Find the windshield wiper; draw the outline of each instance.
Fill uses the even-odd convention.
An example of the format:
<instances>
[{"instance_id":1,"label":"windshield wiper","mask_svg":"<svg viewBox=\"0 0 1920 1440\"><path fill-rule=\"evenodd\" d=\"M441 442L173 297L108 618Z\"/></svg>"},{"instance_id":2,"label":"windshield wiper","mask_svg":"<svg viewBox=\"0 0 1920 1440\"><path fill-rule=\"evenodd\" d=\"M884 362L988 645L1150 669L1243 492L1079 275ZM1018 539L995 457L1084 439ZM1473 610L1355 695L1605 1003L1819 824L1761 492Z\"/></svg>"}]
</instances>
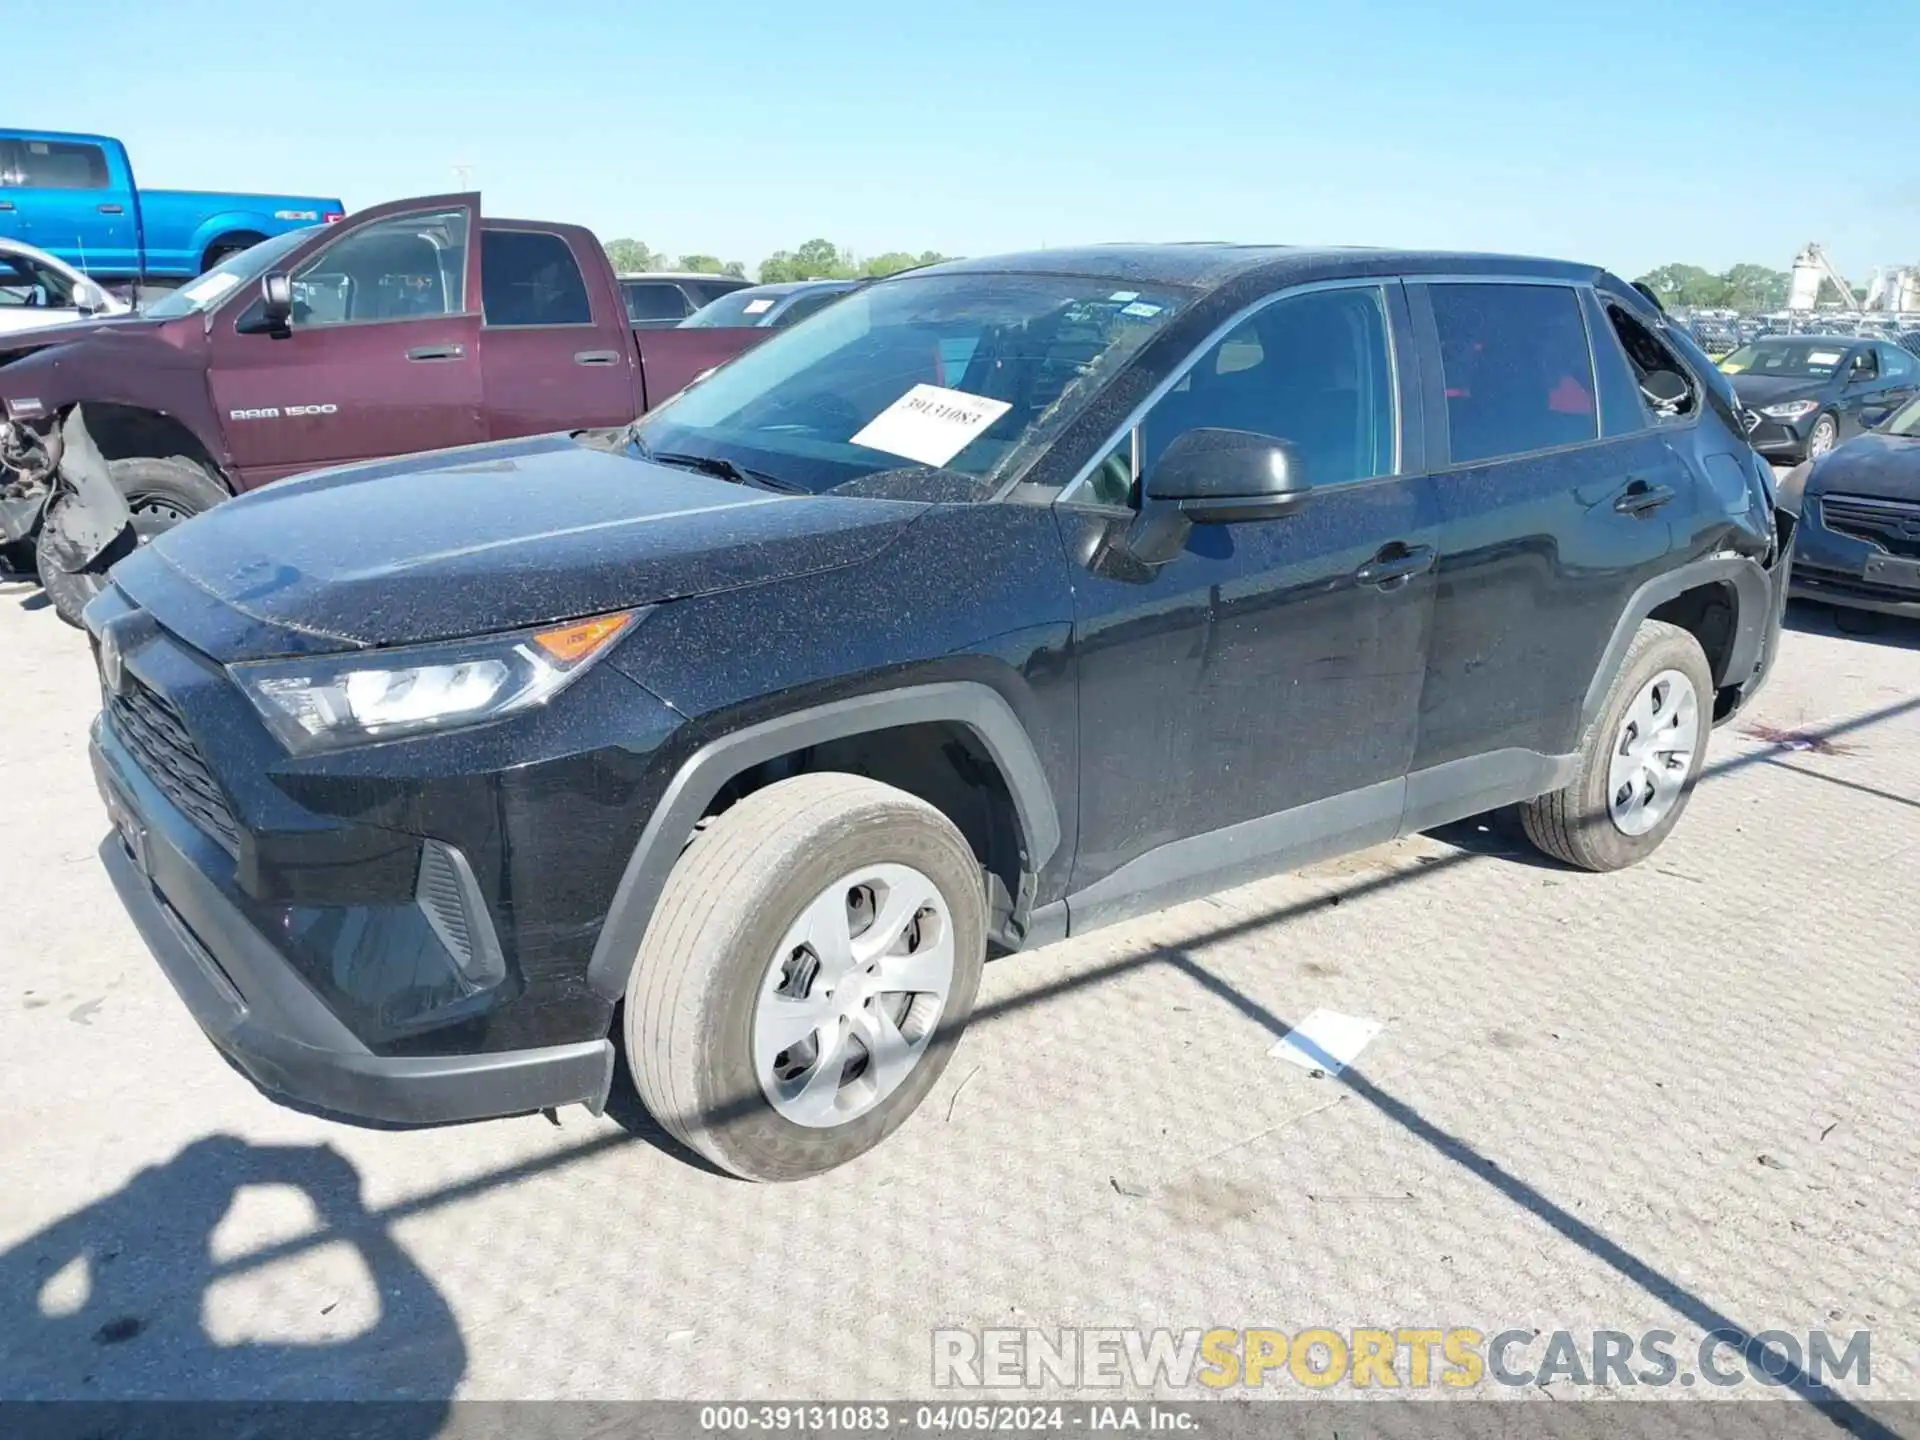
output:
<instances>
[{"instance_id":1,"label":"windshield wiper","mask_svg":"<svg viewBox=\"0 0 1920 1440\"><path fill-rule=\"evenodd\" d=\"M644 458L659 463L715 476L738 484L767 489L778 493L793 494L811 493L804 488L761 471L750 469L726 458L686 453L658 453L643 449Z\"/></svg>"}]
</instances>

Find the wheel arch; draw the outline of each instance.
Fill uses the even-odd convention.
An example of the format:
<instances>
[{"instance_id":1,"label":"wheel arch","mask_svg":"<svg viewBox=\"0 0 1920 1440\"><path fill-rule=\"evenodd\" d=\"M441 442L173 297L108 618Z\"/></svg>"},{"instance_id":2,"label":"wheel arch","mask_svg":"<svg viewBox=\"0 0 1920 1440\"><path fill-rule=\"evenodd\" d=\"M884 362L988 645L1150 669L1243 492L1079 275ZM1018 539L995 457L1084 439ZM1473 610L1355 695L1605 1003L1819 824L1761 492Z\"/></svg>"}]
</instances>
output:
<instances>
[{"instance_id":1,"label":"wheel arch","mask_svg":"<svg viewBox=\"0 0 1920 1440\"><path fill-rule=\"evenodd\" d=\"M1034 878L1059 847L1063 833L1052 791L1032 740L1011 706L993 687L981 681L957 680L928 683L837 700L762 721L711 739L683 761L670 779L627 862L588 965L588 985L604 999L619 1000L663 888L689 837L731 784L756 768L806 750L905 729L944 725L964 733L975 744L1004 787L1018 830L1020 881L1010 900L1015 918L1023 920Z\"/></svg>"},{"instance_id":2,"label":"wheel arch","mask_svg":"<svg viewBox=\"0 0 1920 1440\"><path fill-rule=\"evenodd\" d=\"M1691 632L1702 642L1717 691L1739 686L1750 678L1763 656L1768 621L1772 610L1772 593L1766 569L1752 557L1722 555L1695 560L1644 583L1633 593L1620 615L1583 699L1581 721L1583 729L1599 715L1609 688L1640 625L1650 619L1665 620Z\"/></svg>"},{"instance_id":3,"label":"wheel arch","mask_svg":"<svg viewBox=\"0 0 1920 1440\"><path fill-rule=\"evenodd\" d=\"M89 401L84 406L85 423L105 461L141 457L163 459L179 456L202 466L215 481L232 493L234 488L215 454L194 430L174 415L146 407L121 403Z\"/></svg>"}]
</instances>

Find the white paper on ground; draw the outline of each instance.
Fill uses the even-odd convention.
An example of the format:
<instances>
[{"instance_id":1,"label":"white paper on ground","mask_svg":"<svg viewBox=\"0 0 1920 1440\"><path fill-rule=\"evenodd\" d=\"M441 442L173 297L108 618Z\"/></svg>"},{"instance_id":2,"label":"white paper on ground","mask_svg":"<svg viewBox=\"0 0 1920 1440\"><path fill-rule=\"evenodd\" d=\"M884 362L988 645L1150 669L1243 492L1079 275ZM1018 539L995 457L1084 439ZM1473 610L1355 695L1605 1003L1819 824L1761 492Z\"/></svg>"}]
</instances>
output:
<instances>
[{"instance_id":1,"label":"white paper on ground","mask_svg":"<svg viewBox=\"0 0 1920 1440\"><path fill-rule=\"evenodd\" d=\"M1317 1008L1268 1052L1308 1070L1320 1070L1331 1076L1338 1076L1383 1028L1380 1022Z\"/></svg>"},{"instance_id":2,"label":"white paper on ground","mask_svg":"<svg viewBox=\"0 0 1920 1440\"><path fill-rule=\"evenodd\" d=\"M887 452L931 466L944 466L981 433L1011 408L1011 403L923 383L917 384L850 438L851 443Z\"/></svg>"}]
</instances>

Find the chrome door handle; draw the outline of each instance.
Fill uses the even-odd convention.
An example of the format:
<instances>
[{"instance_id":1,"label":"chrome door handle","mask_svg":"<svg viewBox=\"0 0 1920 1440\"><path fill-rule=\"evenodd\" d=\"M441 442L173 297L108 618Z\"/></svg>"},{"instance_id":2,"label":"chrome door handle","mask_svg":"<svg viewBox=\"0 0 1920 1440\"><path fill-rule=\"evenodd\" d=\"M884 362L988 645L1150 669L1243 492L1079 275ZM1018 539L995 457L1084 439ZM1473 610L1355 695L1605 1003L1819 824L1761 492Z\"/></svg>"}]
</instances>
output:
<instances>
[{"instance_id":1,"label":"chrome door handle","mask_svg":"<svg viewBox=\"0 0 1920 1440\"><path fill-rule=\"evenodd\" d=\"M453 360L464 358L465 346L458 344L446 344L415 347L406 351L406 358L410 361L430 361Z\"/></svg>"},{"instance_id":2,"label":"chrome door handle","mask_svg":"<svg viewBox=\"0 0 1920 1440\"><path fill-rule=\"evenodd\" d=\"M614 350L587 350L574 353L573 358L574 363L582 365L616 365L621 359L621 353Z\"/></svg>"}]
</instances>

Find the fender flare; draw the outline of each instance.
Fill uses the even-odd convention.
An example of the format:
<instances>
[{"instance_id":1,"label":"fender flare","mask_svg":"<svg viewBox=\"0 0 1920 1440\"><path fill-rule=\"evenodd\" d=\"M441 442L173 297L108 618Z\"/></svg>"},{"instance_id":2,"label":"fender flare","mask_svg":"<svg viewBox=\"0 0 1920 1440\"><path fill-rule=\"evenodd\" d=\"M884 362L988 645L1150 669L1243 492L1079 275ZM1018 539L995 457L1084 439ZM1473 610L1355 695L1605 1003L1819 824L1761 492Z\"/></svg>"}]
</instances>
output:
<instances>
[{"instance_id":1,"label":"fender flare","mask_svg":"<svg viewBox=\"0 0 1920 1440\"><path fill-rule=\"evenodd\" d=\"M1698 559L1646 582L1634 592L1621 613L1584 698L1581 715L1582 731L1596 719L1638 627L1661 605L1688 591L1712 584L1730 585L1736 597L1734 636L1723 671L1713 677L1716 686L1740 684L1750 677L1762 658L1769 621L1774 610L1772 582L1761 562L1748 556L1722 555Z\"/></svg>"},{"instance_id":2,"label":"fender flare","mask_svg":"<svg viewBox=\"0 0 1920 1440\"><path fill-rule=\"evenodd\" d=\"M212 244L232 234L249 233L269 238L286 227L287 222L277 221L260 212L241 210L228 210L206 217L195 228L189 242L189 261L197 265Z\"/></svg>"},{"instance_id":3,"label":"fender flare","mask_svg":"<svg viewBox=\"0 0 1920 1440\"><path fill-rule=\"evenodd\" d=\"M950 680L857 696L769 719L710 740L682 763L664 790L622 874L587 968L588 986L611 1002L622 997L646 930L668 878L694 828L724 784L746 769L792 751L877 730L918 723L947 722L963 726L981 741L1005 780L1017 813L1028 872L1037 874L1061 843L1061 827L1051 787L1027 731L1007 701L985 682Z\"/></svg>"}]
</instances>

